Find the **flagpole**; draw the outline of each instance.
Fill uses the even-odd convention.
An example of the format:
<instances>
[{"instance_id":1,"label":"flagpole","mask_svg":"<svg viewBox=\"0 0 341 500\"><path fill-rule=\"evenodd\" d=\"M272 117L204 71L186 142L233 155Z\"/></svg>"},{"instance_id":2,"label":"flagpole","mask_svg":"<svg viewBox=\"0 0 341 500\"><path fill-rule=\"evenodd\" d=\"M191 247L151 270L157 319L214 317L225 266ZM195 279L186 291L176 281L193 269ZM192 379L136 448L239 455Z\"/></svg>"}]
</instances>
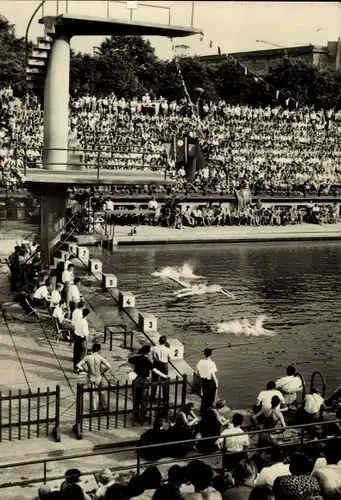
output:
<instances>
[{"instance_id":1,"label":"flagpole","mask_svg":"<svg viewBox=\"0 0 341 500\"><path fill-rule=\"evenodd\" d=\"M193 29L194 19L194 10L195 6L194 3L196 2L192 1L191 4L191 26Z\"/></svg>"}]
</instances>

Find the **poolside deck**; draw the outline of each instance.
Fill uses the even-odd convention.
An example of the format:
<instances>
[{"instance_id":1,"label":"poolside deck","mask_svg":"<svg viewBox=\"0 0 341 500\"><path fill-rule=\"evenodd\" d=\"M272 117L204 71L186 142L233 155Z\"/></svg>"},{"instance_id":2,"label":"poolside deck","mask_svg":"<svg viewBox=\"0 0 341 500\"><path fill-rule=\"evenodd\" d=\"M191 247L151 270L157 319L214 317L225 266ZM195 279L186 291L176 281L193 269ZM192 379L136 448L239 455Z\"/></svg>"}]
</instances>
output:
<instances>
[{"instance_id":1,"label":"poolside deck","mask_svg":"<svg viewBox=\"0 0 341 500\"><path fill-rule=\"evenodd\" d=\"M191 228L187 227L182 230L171 228L147 226L138 226L136 235L130 236L131 227L115 227L114 244L122 245L158 244L219 243L257 242L272 241L293 241L316 240L337 240L341 239L341 221L340 223L322 226L318 225L304 223L299 225L281 226L272 226L250 227L246 226L200 227Z\"/></svg>"}]
</instances>

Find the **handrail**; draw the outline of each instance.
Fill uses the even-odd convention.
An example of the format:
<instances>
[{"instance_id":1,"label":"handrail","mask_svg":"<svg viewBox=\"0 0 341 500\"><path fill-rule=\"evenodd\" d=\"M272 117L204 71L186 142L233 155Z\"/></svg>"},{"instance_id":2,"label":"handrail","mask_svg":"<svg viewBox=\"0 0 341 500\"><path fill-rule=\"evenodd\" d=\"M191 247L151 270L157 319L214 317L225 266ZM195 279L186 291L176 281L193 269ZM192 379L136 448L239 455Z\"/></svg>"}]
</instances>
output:
<instances>
[{"instance_id":1,"label":"handrail","mask_svg":"<svg viewBox=\"0 0 341 500\"><path fill-rule=\"evenodd\" d=\"M304 377L298 372L296 372L295 375L296 376L300 378L302 382L302 401L304 401L306 393L306 385Z\"/></svg>"},{"instance_id":2,"label":"handrail","mask_svg":"<svg viewBox=\"0 0 341 500\"><path fill-rule=\"evenodd\" d=\"M0 470L10 468L42 464L44 467L44 477L42 478L11 483L0 484L0 489L9 487L40 483L53 480L64 479L65 475L55 476L48 478L46 472L48 463L79 459L96 456L132 452L137 453L136 462L136 468L140 468L140 452L145 449L162 448L172 445L185 444L193 444L199 442L217 440L223 436L219 435L197 439L195 438L188 440L175 441L170 443L160 443L149 445L129 447L120 446L109 450L92 450L88 452L63 456L55 456L42 459L36 459L24 461L0 464ZM301 437L299 441L279 444L280 447L292 446L294 444L306 445L312 443L327 442L330 438L315 439L306 441L302 440L302 434L304 436L304 430L325 425L335 424L341 424L341 420L331 420L322 422L289 426L285 429L290 430L301 429ZM191 460L200 458L231 455L235 453L225 450L220 450L216 452L208 455L204 454L187 457L180 460ZM246 435L253 436L264 433L264 429L259 430L243 432L234 435L237 436ZM264 447L255 447L247 449L249 452L271 450L271 446ZM113 471L131 470L135 466L131 465L125 465L125 466L114 468ZM162 461L163 465L180 461L176 457L170 460ZM98 473L98 470L81 473L81 476ZM279 431L278 427L273 429L267 429L266 432L270 433ZM153 463L158 464L158 461L148 461L148 466Z\"/></svg>"},{"instance_id":3,"label":"handrail","mask_svg":"<svg viewBox=\"0 0 341 500\"><path fill-rule=\"evenodd\" d=\"M38 6L33 13L27 25L25 35L25 64L27 67L28 63L28 38L29 30L34 19L37 13L44 5L47 0L42 0Z\"/></svg>"},{"instance_id":4,"label":"handrail","mask_svg":"<svg viewBox=\"0 0 341 500\"><path fill-rule=\"evenodd\" d=\"M312 375L310 385L310 394L314 388L314 381L317 375L318 376L321 378L322 384L322 395L323 399L325 397L326 389L326 384L325 379L321 372L317 371L315 371Z\"/></svg>"}]
</instances>

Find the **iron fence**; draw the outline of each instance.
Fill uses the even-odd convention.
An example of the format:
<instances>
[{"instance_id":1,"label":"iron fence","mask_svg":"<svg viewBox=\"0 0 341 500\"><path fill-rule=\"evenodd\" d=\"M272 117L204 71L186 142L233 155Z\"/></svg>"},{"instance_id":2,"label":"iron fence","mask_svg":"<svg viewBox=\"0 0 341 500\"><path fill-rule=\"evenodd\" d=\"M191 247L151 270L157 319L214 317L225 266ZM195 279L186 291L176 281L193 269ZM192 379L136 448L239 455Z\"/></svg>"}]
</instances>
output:
<instances>
[{"instance_id":1,"label":"iron fence","mask_svg":"<svg viewBox=\"0 0 341 500\"><path fill-rule=\"evenodd\" d=\"M145 418L150 425L154 416L162 414L166 420L171 410L174 414L186 403L187 387L187 376L185 375L181 378L177 377L173 380L168 380L160 382L146 382L143 388L144 402L141 408L134 407L134 384L127 381L123 384L118 381L115 385L99 386L93 384L87 385L77 384L76 407L76 421L73 429L76 435L77 439L81 439L86 423L88 431L92 432L95 425L98 431L104 428L108 429L112 426L117 429L121 424L124 428L129 425L134 427L136 420L135 416L138 412L142 424Z\"/></svg>"}]
</instances>

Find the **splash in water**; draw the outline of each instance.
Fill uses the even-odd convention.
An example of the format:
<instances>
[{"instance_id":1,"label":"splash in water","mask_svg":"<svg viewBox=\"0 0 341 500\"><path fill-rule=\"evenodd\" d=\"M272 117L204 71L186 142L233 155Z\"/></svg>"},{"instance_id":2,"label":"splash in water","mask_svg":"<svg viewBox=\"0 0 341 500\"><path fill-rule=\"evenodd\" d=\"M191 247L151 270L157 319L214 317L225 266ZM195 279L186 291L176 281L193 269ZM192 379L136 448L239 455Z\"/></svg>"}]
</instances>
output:
<instances>
[{"instance_id":1,"label":"splash in water","mask_svg":"<svg viewBox=\"0 0 341 500\"><path fill-rule=\"evenodd\" d=\"M185 279L189 280L202 278L202 276L196 275L194 273L194 265L187 261L180 267L173 267L169 266L165 267L160 271L156 271L151 274L156 277L174 279L178 280Z\"/></svg>"},{"instance_id":2,"label":"splash in water","mask_svg":"<svg viewBox=\"0 0 341 500\"><path fill-rule=\"evenodd\" d=\"M215 333L223 334L221 333L228 333L233 334L237 336L247 336L245 337L254 336L273 336L277 334L274 331L264 328L264 323L267 318L263 315L256 317L254 325L250 324L249 320L245 319L239 320L235 320L227 322L221 322L216 324L212 329Z\"/></svg>"}]
</instances>

